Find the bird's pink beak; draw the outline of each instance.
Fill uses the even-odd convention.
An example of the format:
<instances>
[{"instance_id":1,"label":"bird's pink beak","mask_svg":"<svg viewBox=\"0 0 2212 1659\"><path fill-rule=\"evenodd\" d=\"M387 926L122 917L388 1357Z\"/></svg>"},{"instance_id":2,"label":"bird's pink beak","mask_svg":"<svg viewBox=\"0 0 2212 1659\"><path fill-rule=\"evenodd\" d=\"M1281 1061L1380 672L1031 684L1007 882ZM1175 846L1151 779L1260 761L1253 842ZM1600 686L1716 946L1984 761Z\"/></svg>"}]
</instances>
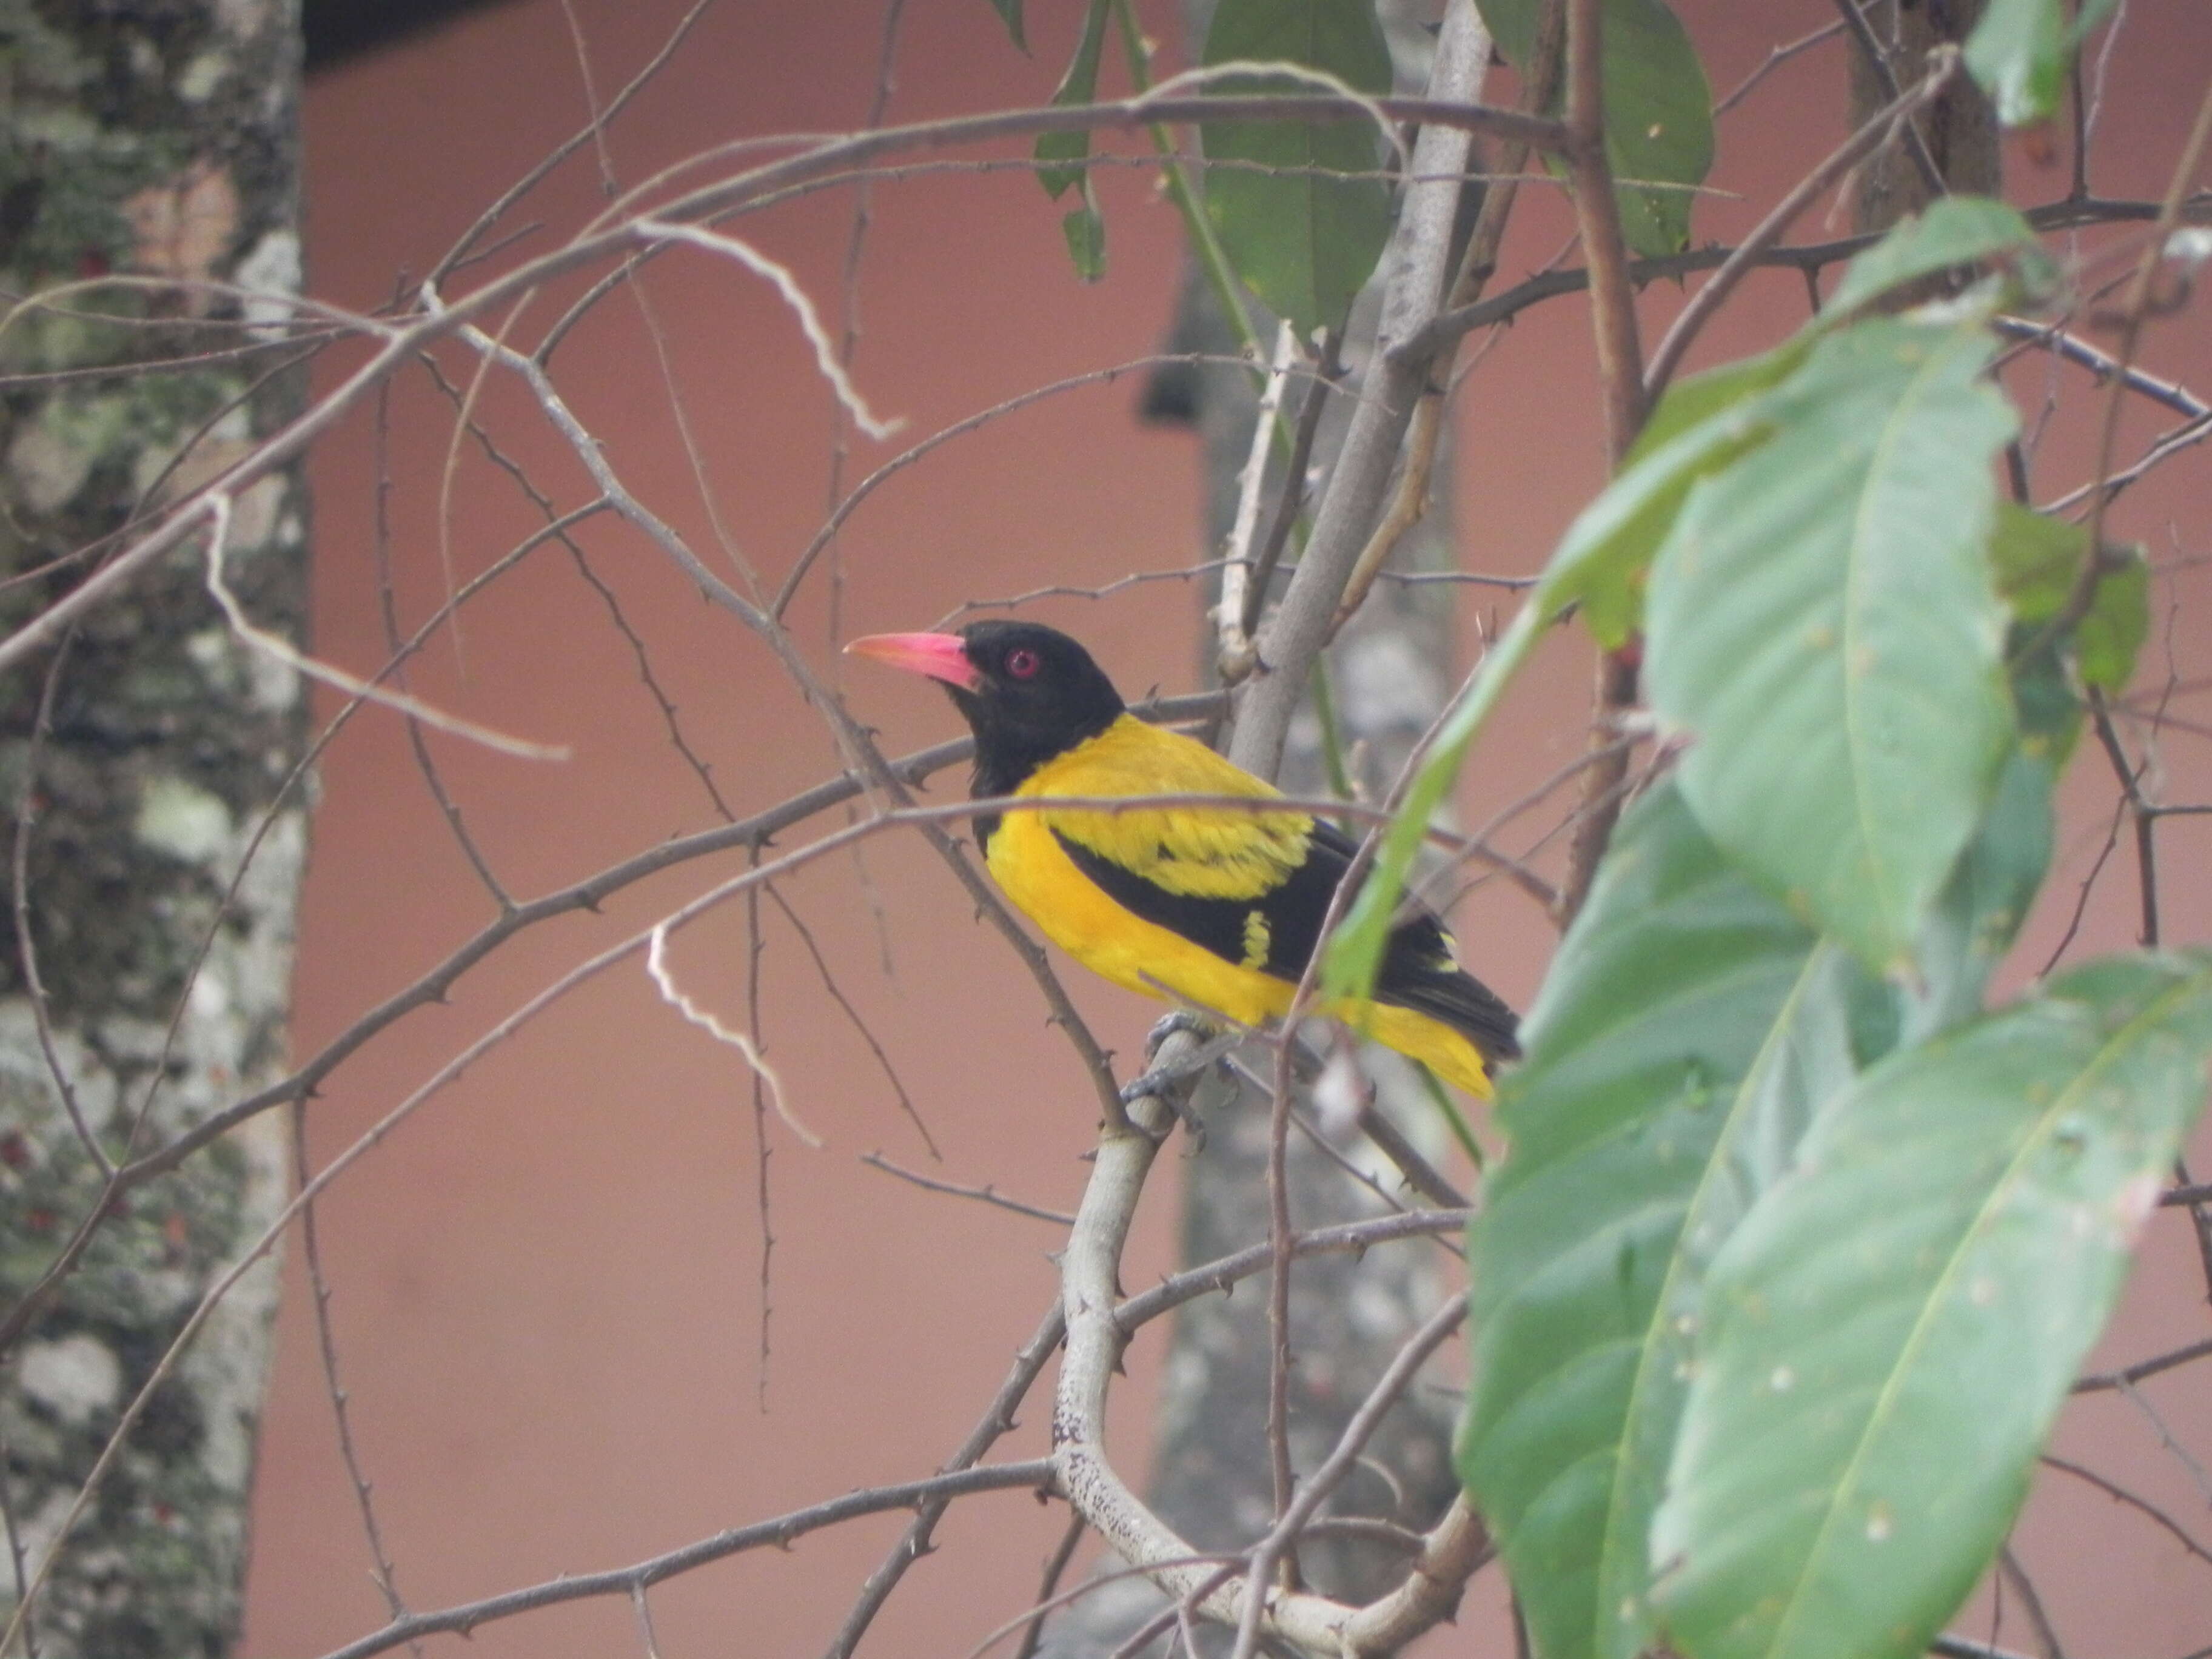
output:
<instances>
[{"instance_id":1,"label":"bird's pink beak","mask_svg":"<svg viewBox=\"0 0 2212 1659\"><path fill-rule=\"evenodd\" d=\"M931 633L878 634L854 639L844 647L846 653L873 659L895 667L933 678L971 692L981 689L982 675L967 655L964 641L956 635Z\"/></svg>"}]
</instances>

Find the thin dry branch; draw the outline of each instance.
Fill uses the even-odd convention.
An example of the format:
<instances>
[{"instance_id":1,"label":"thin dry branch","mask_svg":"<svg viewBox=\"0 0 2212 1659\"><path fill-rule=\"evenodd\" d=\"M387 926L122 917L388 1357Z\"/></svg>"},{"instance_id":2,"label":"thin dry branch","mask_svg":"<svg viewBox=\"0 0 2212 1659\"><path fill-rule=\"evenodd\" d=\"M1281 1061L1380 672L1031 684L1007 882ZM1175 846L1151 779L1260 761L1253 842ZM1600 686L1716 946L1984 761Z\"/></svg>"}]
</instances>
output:
<instances>
[{"instance_id":1,"label":"thin dry branch","mask_svg":"<svg viewBox=\"0 0 2212 1659\"><path fill-rule=\"evenodd\" d=\"M1468 1308L1464 1296L1453 1296L1438 1308L1403 1346L1347 1422L1334 1447L1282 1511L1273 1528L1253 1549L1244 1592L1243 1614L1231 1659L1252 1659L1260 1638L1261 1618L1274 1565L1352 1468L1387 1412L1396 1405L1419 1368L1464 1322Z\"/></svg>"},{"instance_id":2,"label":"thin dry branch","mask_svg":"<svg viewBox=\"0 0 2212 1659\"><path fill-rule=\"evenodd\" d=\"M1008 1197L989 1184L973 1186L950 1182L907 1169L886 1158L878 1150L861 1155L860 1162L927 1191L977 1200L1019 1215L1064 1226L1073 1224L1075 1218L1072 1213L1050 1210Z\"/></svg>"},{"instance_id":3,"label":"thin dry branch","mask_svg":"<svg viewBox=\"0 0 2212 1659\"><path fill-rule=\"evenodd\" d=\"M1588 261L1597 362L1603 394L1609 471L1621 467L1646 417L1648 403L1627 251L1605 144L1602 88L1602 15L1600 0L1567 0L1567 123L1571 142L1569 161L1578 228ZM1571 923L1585 901L1620 810L1628 760L1626 751L1609 748L1595 757L1586 776L1579 818L1571 844L1568 872L1560 890L1559 923ZM1640 651L1632 645L1603 653L1597 666L1592 744L1609 744L1619 717L1637 703Z\"/></svg>"},{"instance_id":4,"label":"thin dry branch","mask_svg":"<svg viewBox=\"0 0 2212 1659\"><path fill-rule=\"evenodd\" d=\"M707 1563L762 1547L785 1548L804 1534L865 1515L899 1509L917 1509L982 1492L1046 1488L1054 1476L1049 1460L1039 1459L1000 1465L962 1468L919 1480L866 1489L768 1520L726 1531L621 1569L564 1577L500 1595L402 1620L325 1655L323 1659L363 1659L423 1637L450 1632L467 1634L488 1622L574 1601L611 1595L632 1596L658 1583Z\"/></svg>"},{"instance_id":5,"label":"thin dry branch","mask_svg":"<svg viewBox=\"0 0 2212 1659\"><path fill-rule=\"evenodd\" d=\"M1559 147L1562 131L1556 123L1466 102L1395 98L1370 99L1320 94L1239 97L1151 95L1097 105L1012 111L882 129L823 140L745 141L744 149L772 142L805 143L800 153L744 171L582 233L563 246L501 273L471 293L446 301L426 283L422 313L398 324L343 313L309 301L295 301L380 342L368 361L237 463L166 509L153 525L71 592L0 640L0 670L13 665L51 642L68 622L100 605L214 520L216 499L236 494L298 459L410 356L496 310L523 300L556 276L651 246L659 237L647 224L695 224L748 204L790 185L897 150L981 143L1046 133L1234 117L1252 119L1370 120L1375 116L1522 138L1546 150ZM128 287L138 279L104 276L102 284ZM230 296L222 284L188 285ZM151 285L172 292L179 283Z\"/></svg>"},{"instance_id":6,"label":"thin dry branch","mask_svg":"<svg viewBox=\"0 0 2212 1659\"><path fill-rule=\"evenodd\" d=\"M2212 143L2212 84L2206 85L2160 210L2121 305L2118 348L2113 355L2118 375L2105 401L2098 437L2094 475L2087 518L2087 552L2066 605L2051 626L2063 633L2087 615L2101 572L2101 534L2106 510L2114 494L2112 481L2120 414L2128 389L2124 377L2134 363L2151 310L2156 278L2208 144Z\"/></svg>"}]
</instances>

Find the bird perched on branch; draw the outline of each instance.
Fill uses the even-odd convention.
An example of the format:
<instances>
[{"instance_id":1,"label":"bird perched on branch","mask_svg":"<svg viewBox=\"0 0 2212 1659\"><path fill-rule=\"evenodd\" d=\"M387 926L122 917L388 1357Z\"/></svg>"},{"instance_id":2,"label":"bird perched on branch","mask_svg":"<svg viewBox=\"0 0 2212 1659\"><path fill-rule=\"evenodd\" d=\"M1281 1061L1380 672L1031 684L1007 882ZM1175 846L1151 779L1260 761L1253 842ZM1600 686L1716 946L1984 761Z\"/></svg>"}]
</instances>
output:
<instances>
[{"instance_id":1,"label":"bird perched on branch","mask_svg":"<svg viewBox=\"0 0 2212 1659\"><path fill-rule=\"evenodd\" d=\"M1357 844L1332 825L1305 812L1165 804L1118 811L1066 807L978 813L974 823L991 875L1016 906L1077 961L1121 986L1255 1027L1286 1012ZM1105 674L1075 640L1041 624L988 620L957 632L878 635L853 641L846 650L941 681L975 734L974 798L1279 797L1278 791L1189 737L1136 720ZM1478 1097L1492 1093L1491 1066L1517 1055L1515 1016L1504 1002L1459 966L1450 937L1427 908L1407 907L1389 939L1370 1007L1317 1006Z\"/></svg>"}]
</instances>

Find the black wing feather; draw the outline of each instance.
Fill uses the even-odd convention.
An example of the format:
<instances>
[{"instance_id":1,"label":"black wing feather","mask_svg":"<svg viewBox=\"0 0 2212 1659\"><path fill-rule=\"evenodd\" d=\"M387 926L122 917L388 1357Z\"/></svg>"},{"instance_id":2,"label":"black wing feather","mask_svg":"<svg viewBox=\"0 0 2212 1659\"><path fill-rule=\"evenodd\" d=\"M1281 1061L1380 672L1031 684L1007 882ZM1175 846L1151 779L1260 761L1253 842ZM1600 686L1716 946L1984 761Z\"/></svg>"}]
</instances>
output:
<instances>
[{"instance_id":1,"label":"black wing feather","mask_svg":"<svg viewBox=\"0 0 2212 1659\"><path fill-rule=\"evenodd\" d=\"M1245 962L1249 919L1256 909L1266 923L1268 950L1262 972L1294 984L1304 974L1335 891L1357 853L1357 844L1330 823L1316 819L1307 839L1305 858L1273 888L1250 899L1213 898L1172 892L1054 830L1054 838L1079 870L1122 907L1233 963ZM1504 1002L1457 965L1437 918L1427 908L1412 905L1389 937L1375 987L1376 1000L1420 1012L1462 1033L1492 1061L1517 1057L1516 1018Z\"/></svg>"}]
</instances>

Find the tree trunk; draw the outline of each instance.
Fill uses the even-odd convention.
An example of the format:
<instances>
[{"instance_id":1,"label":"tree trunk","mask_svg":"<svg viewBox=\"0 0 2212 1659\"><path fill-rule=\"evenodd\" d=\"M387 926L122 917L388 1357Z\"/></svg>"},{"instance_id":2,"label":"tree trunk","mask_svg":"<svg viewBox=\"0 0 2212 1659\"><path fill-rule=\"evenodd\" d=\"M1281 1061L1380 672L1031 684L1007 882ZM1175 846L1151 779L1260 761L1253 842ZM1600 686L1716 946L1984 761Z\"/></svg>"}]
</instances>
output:
<instances>
[{"instance_id":1,"label":"tree trunk","mask_svg":"<svg viewBox=\"0 0 2212 1659\"><path fill-rule=\"evenodd\" d=\"M289 1171L286 1126L268 1115L133 1194L58 1285L41 1282L80 1224L103 1206L103 1168L143 1154L281 1072L294 923L307 833L302 787L290 779L301 755L307 704L300 678L227 629L196 547L149 572L88 614L46 656L0 678L0 836L15 871L0 973L0 1303L38 1309L0 1370L8 1559L0 1561L0 1614L13 1615L26 1580L52 1562L28 1626L40 1659L222 1653L237 1633L247 1497L276 1283L273 1262L248 1275L151 1402L98 1493L65 1538L58 1534L94 1458L204 1291L282 1206ZM181 373L128 366L236 349L289 313L279 301L240 303L199 283L297 292L299 27L293 0L178 0L115 7L0 1L10 77L0 170L0 276L12 297L114 271L161 284L82 287L50 306L9 315L0 339L0 375L114 367L116 374L0 380L0 630L19 627L115 550L126 522L217 473L299 407L303 376L281 343ZM306 611L307 502L297 475L269 479L235 501L223 574L257 624L298 638Z\"/></svg>"},{"instance_id":2,"label":"tree trunk","mask_svg":"<svg viewBox=\"0 0 2212 1659\"><path fill-rule=\"evenodd\" d=\"M1880 49L1887 75L1874 64L1862 41L1852 42L1849 82L1850 124L1853 131L1924 73L1928 53L1936 46L1963 44L1983 12L1983 0L1950 0L1942 4L1877 0L1864 11L1869 34ZM1995 195L2002 188L1998 130L1993 107L1969 76L1960 73L1915 122L1929 159L1951 191ZM1925 206L1930 193L1917 161L1903 143L1886 147L1859 172L1854 203L1855 225L1862 232L1880 232Z\"/></svg>"},{"instance_id":3,"label":"tree trunk","mask_svg":"<svg viewBox=\"0 0 2212 1659\"><path fill-rule=\"evenodd\" d=\"M1267 1278L1261 1274L1233 1294L1192 1302L1174 1320L1148 1504L1199 1550L1247 1548L1273 1522L1273 1481L1266 1430L1270 1364ZM1300 1261L1292 1281L1290 1433L1292 1468L1303 1475L1319 1463L1400 1346L1453 1285L1445 1253L1419 1245ZM1325 655L1339 741L1362 795L1379 801L1453 688L1450 589L1380 582ZM1181 1258L1187 1264L1213 1259L1267 1237L1268 1104L1249 1087L1233 1099L1211 1082L1200 1090L1206 1143L1188 1160ZM1453 1403L1415 1387L1368 1444L1366 1463L1328 1504L1327 1516L1382 1519L1418 1532L1437 1520L1459 1488L1449 1455ZM1258 404L1250 375L1224 364L1168 369L1148 391L1148 414L1190 422L1205 446L1205 557L1218 557L1229 538ZM1042 1652L1067 1657L1109 1653L1163 1603L1141 1580L1096 1590L1048 1626ZM1293 1224L1306 1229L1376 1215L1385 1206L1294 1128L1287 1156ZM1337 1535L1301 1544L1298 1567L1312 1589L1357 1602L1371 1599L1403 1578L1407 1557L1373 1540ZM1432 1159L1444 1158L1449 1142L1434 1105L1397 1057L1370 1049L1381 1109ZM1314 449L1324 477L1359 385L1392 256L1388 252L1352 318L1344 394L1334 398ZM1202 276L1188 273L1168 350L1233 354L1239 346ZM1310 708L1294 720L1277 783L1293 794L1329 793L1320 717ZM1441 464L1432 511L1400 539L1391 569L1448 569L1455 562ZM1403 88L1425 86L1432 39L1406 6L1382 6ZM1400 1177L1353 1127L1334 1138L1334 1149L1395 1193ZM1202 40L1212 4L1186 3L1188 39ZM1200 1644L1226 1652L1232 1632L1203 1626ZM1217 644L1209 624L1202 632L1199 658L1211 670ZM1269 481L1261 520L1271 515L1280 481Z\"/></svg>"}]
</instances>

